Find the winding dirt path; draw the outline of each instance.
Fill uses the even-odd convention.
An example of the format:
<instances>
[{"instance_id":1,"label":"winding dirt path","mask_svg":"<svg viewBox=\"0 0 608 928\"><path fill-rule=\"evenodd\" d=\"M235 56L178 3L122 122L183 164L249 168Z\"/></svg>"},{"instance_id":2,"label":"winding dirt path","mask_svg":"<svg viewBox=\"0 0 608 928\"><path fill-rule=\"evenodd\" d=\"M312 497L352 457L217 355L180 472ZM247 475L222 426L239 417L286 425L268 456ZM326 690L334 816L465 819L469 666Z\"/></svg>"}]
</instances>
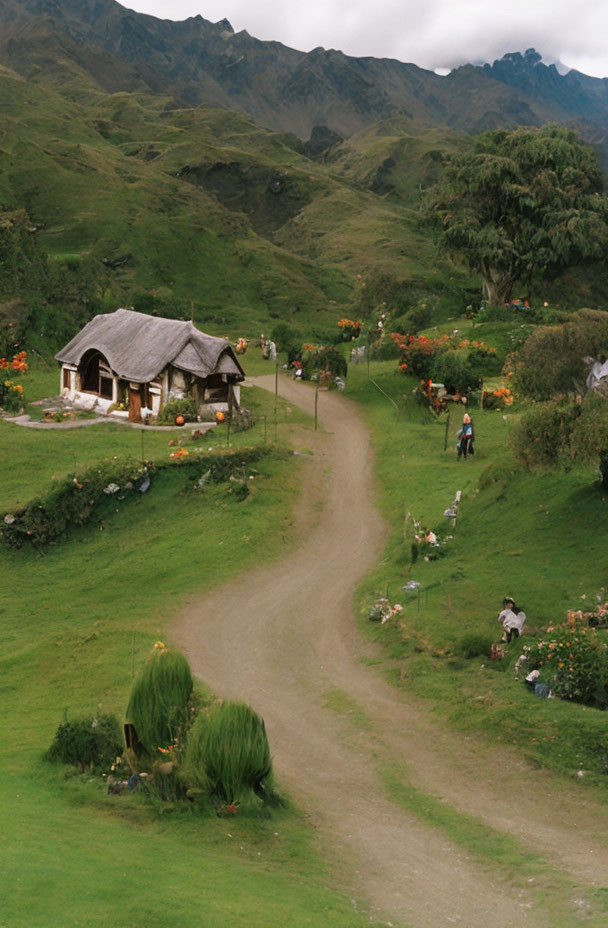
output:
<instances>
[{"instance_id":1,"label":"winding dirt path","mask_svg":"<svg viewBox=\"0 0 608 928\"><path fill-rule=\"evenodd\" d=\"M352 599L360 578L383 554L384 525L374 505L373 461L368 436L354 404L338 394L322 393L318 406L325 432L305 435L313 456L303 463L305 487L296 524L306 529L300 546L288 549L280 562L249 572L223 588L189 603L173 624L170 635L188 657L195 673L221 696L248 701L265 719L279 782L307 812L332 863L335 884L370 905L377 914L415 928L458 924L470 928L517 928L529 925L554 928L549 895L555 885L574 911L586 889L608 883L608 812L571 786L567 789L547 774L533 769L516 755L446 731L416 702L395 691L361 659L375 655L357 632ZM501 834L517 839L525 851L541 855L547 863L536 879L510 881L468 854L440 831L392 803L382 785L379 764L391 766L409 784ZM311 412L315 393L303 384L281 379L280 395ZM349 711L331 711L327 705L331 693ZM258 385L274 390L274 376L256 380Z\"/></svg>"}]
</instances>

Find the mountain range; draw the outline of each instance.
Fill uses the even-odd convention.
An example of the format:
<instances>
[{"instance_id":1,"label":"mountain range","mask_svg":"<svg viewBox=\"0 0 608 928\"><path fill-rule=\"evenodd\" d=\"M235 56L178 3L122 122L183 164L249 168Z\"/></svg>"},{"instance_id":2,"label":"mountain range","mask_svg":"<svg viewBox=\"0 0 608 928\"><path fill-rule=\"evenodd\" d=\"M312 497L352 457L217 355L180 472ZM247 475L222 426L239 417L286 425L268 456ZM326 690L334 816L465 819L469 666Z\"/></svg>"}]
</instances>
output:
<instances>
[{"instance_id":1,"label":"mountain range","mask_svg":"<svg viewBox=\"0 0 608 928\"><path fill-rule=\"evenodd\" d=\"M347 136L381 119L403 114L429 125L443 125L473 133L490 128L541 124L552 121L575 125L582 136L595 144L605 145L608 126L608 80L587 76L574 70L561 75L555 65L545 65L535 49L506 55L491 65L465 65L444 76L396 60L348 56L339 51L317 48L305 54L277 42L261 41L243 31L235 33L227 19L214 24L198 16L177 23L128 10L113 0L4 0L0 9L0 62L28 80L39 81L64 89L78 78L82 87L93 86L110 93L120 90L169 94L179 105L196 106L202 104L248 114L260 126L308 139L317 125Z\"/></svg>"}]
</instances>

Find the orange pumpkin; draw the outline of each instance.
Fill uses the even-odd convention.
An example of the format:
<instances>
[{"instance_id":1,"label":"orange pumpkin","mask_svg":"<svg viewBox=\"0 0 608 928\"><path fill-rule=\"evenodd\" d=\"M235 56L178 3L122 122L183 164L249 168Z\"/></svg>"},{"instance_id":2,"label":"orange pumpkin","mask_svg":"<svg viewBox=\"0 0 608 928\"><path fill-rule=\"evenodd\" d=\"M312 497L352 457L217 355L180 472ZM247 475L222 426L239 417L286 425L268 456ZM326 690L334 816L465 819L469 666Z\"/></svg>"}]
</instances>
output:
<instances>
[{"instance_id":1,"label":"orange pumpkin","mask_svg":"<svg viewBox=\"0 0 608 928\"><path fill-rule=\"evenodd\" d=\"M185 420L184 416L180 414L176 416L175 420L175 424L179 426L183 426L185 422Z\"/></svg>"},{"instance_id":2,"label":"orange pumpkin","mask_svg":"<svg viewBox=\"0 0 608 928\"><path fill-rule=\"evenodd\" d=\"M216 412L216 419L219 423L220 422L224 421L225 417L225 413L223 411L219 410L217 411Z\"/></svg>"}]
</instances>

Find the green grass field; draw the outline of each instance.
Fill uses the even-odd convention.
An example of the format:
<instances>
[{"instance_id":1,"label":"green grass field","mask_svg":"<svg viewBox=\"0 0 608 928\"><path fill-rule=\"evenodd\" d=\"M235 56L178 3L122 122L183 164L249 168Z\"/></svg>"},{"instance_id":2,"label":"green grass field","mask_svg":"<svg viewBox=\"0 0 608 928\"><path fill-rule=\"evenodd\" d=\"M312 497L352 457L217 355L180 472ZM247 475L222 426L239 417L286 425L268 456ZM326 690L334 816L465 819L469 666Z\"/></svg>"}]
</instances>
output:
<instances>
[{"instance_id":1,"label":"green grass field","mask_svg":"<svg viewBox=\"0 0 608 928\"><path fill-rule=\"evenodd\" d=\"M165 634L167 622L190 593L222 583L239 570L278 556L293 535L291 513L298 491L297 457L272 455L260 460L249 497L239 504L220 486L196 495L186 491L179 465L159 475L148 494L106 521L103 532L96 526L79 529L43 552L0 549L0 612L3 634L0 673L3 700L0 777L3 835L3 897L0 926L125 926L135 924L174 926L308 926L369 924L369 917L354 912L351 901L329 889L330 875L318 858L312 831L289 806L266 819L223 819L182 812L161 816L139 796L108 797L102 777L90 778L47 763L41 758L63 718L109 711L123 717L132 677L154 641ZM116 425L95 426L64 432L27 430L1 420L0 512L50 490L53 478L112 456L140 458L141 432ZM274 441L274 397L254 388L243 392L257 415L268 415L268 439ZM285 441L295 422L310 429L309 419L279 400L277 422L278 444ZM166 460L168 432L145 432L145 457ZM29 396L52 395L56 373L34 374L28 385ZM262 420L252 431L232 436L231 447L264 441ZM204 446L225 447L225 434L218 430Z\"/></svg>"}]
</instances>

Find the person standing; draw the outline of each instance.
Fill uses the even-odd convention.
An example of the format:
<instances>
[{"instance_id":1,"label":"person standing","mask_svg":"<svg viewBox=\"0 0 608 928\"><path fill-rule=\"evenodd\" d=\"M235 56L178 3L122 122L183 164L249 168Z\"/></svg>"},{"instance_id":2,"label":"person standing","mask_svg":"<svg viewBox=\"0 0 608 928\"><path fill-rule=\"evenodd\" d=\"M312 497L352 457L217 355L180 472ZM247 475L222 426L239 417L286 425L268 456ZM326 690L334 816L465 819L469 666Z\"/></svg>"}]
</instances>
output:
<instances>
[{"instance_id":1,"label":"person standing","mask_svg":"<svg viewBox=\"0 0 608 928\"><path fill-rule=\"evenodd\" d=\"M474 454L474 429L471 417L467 412L463 416L462 425L458 432L458 440L457 449L458 459L462 456L467 457L467 454Z\"/></svg>"}]
</instances>

